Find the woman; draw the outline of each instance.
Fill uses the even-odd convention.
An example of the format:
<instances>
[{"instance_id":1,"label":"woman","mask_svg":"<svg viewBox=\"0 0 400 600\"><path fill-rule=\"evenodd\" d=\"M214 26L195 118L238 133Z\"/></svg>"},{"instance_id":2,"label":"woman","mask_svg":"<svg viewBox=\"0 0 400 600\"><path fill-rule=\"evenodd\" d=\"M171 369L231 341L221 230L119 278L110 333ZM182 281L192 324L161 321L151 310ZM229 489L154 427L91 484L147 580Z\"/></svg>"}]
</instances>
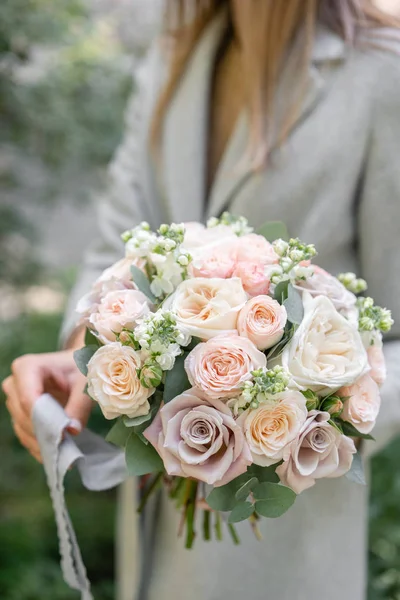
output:
<instances>
[{"instance_id":1,"label":"woman","mask_svg":"<svg viewBox=\"0 0 400 600\"><path fill-rule=\"evenodd\" d=\"M396 239L400 218L400 171L396 166L400 126L400 38L396 30L383 29L390 21L369 2L360 0L239 0L190 3L176 0L170 3L170 18L179 24L167 43L157 42L138 78L140 86L128 111L127 134L110 169L111 182L100 212L101 242L87 257L84 271L73 296L71 307L103 269L120 256L121 248L116 246L119 232L145 219L155 228L162 222L200 220L226 210L245 215L254 226L268 220L285 220L290 231L319 248L319 263L333 273L352 269L368 280L371 294L379 304L391 306L397 323L393 332L400 334L400 277L394 277L400 257ZM178 516L167 500L163 499L157 522L157 543L145 556L140 598L240 599L319 600L360 600L365 597L365 559L367 490L344 479L322 481L299 497L294 507L280 520L263 522L264 542L255 542L245 523L241 529L242 545L197 543L193 552L185 551L176 536ZM83 383L74 366L70 350L57 353L19 358L13 365L13 374L3 384L17 436L36 458L40 458L30 419L32 406L38 395L50 385L69 398L66 411L77 420L71 430L76 433L87 418L92 405L82 394ZM377 448L399 430L400 416L399 342L392 340L385 346L390 375L383 391L382 419L376 430ZM76 318L71 310L64 326L64 339L69 339L69 347L81 347L83 333L73 330Z\"/></svg>"}]
</instances>

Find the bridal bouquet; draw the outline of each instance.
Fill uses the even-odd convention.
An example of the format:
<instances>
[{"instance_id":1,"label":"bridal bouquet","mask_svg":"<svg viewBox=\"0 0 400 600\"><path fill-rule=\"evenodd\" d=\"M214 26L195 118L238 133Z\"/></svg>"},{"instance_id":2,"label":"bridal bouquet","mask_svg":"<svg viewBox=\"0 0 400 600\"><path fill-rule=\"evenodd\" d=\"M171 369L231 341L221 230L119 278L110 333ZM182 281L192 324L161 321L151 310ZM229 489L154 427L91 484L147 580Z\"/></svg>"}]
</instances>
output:
<instances>
[{"instance_id":1,"label":"bridal bouquet","mask_svg":"<svg viewBox=\"0 0 400 600\"><path fill-rule=\"evenodd\" d=\"M220 219L213 218L204 226L198 223L162 225L156 233L145 222L121 235L126 247L125 257L104 272L77 308L87 329L86 346L75 353L76 363L87 377L87 393L100 407L105 419L117 419L106 439L124 448L129 473L141 477L142 497L141 509L149 495L162 483L182 514L181 529L186 529L186 546L191 548L199 522L195 512L203 512L202 527L205 539L210 539L212 527L218 540L225 522L235 542L239 541L233 524L247 519L258 536L257 521L262 517L277 518L290 508L298 494L314 485L318 479L344 476L362 483L362 465L355 446L360 438L369 438L380 408L379 387L386 378L381 336L393 325L389 311L375 305L372 298L360 296L367 284L350 272L335 277L311 262L317 254L314 246L288 237L283 223L267 223L255 234L244 218L224 213Z\"/></svg>"}]
</instances>

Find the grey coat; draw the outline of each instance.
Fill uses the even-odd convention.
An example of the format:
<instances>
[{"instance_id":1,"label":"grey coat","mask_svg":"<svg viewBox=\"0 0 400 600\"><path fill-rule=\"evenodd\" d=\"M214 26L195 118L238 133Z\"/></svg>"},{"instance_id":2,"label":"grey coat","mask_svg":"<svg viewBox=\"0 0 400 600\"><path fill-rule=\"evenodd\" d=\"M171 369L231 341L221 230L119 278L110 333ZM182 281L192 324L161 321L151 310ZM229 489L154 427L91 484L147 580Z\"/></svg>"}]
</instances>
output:
<instances>
[{"instance_id":1,"label":"grey coat","mask_svg":"<svg viewBox=\"0 0 400 600\"><path fill-rule=\"evenodd\" d=\"M205 196L206 135L212 64L225 23L222 17L211 24L200 41L169 108L165 121L160 164L154 161L148 145L149 124L157 94L166 72L159 49L153 49L138 75L139 90L128 109L126 135L110 168L110 184L100 209L100 234L98 244L87 256L83 273L71 301L71 307L104 268L121 255L122 247L118 245L118 233L145 219L155 228L160 222L202 220L226 209L246 216L254 226L268 220L284 220L292 234L316 245L319 251L318 263L333 273L349 269L368 279L370 293L378 304L390 307L397 321L392 338L385 346L390 375L383 389L383 406L376 434L375 450L387 442L400 429L400 343L394 338L400 334L400 286L398 233L400 224L400 58L391 50L350 51L338 37L321 27L317 34L308 76L307 91L301 112L283 149L274 151L270 167L260 174L252 173L249 165L242 161L247 137L246 114L241 114L214 181L207 204ZM258 600L264 598L275 600L361 600L365 597L366 565L366 534L368 490L344 479L322 481L299 497L294 506L282 519L263 521L264 542L255 542L246 522L239 527L243 544L235 548L227 538L223 543L197 541L193 551L184 551L182 539L177 539L178 515L165 498L157 519L157 544L146 554L148 599L192 600ZM296 73L289 61L281 77L276 106L283 107ZM75 318L70 310L63 333L71 330Z\"/></svg>"}]
</instances>

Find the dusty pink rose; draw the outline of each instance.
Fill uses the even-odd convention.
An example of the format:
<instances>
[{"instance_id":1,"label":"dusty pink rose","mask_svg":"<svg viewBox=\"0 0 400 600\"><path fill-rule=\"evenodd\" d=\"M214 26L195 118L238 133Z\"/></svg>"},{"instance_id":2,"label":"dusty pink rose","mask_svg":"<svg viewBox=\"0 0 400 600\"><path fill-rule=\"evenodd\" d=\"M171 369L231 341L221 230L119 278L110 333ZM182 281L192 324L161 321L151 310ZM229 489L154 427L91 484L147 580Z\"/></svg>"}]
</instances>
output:
<instances>
[{"instance_id":1,"label":"dusty pink rose","mask_svg":"<svg viewBox=\"0 0 400 600\"><path fill-rule=\"evenodd\" d=\"M250 452L241 429L234 419L229 409L219 400L206 399L200 390L190 389L163 406L144 435L155 448L162 458L167 473L174 476L191 477L211 485L218 486L224 485L245 472L252 461Z\"/></svg>"},{"instance_id":2,"label":"dusty pink rose","mask_svg":"<svg viewBox=\"0 0 400 600\"><path fill-rule=\"evenodd\" d=\"M239 278L226 279L216 278L196 278L183 281L172 295L167 298L163 305L164 309L174 311L178 324L184 328L190 335L206 340L223 333L235 331L239 311L248 299Z\"/></svg>"},{"instance_id":3,"label":"dusty pink rose","mask_svg":"<svg viewBox=\"0 0 400 600\"><path fill-rule=\"evenodd\" d=\"M259 350L264 350L273 346L280 341L283 335L287 319L286 309L275 300L268 296L264 295L259 295L249 300L241 310L239 314L237 326L239 335L246 337L256 345Z\"/></svg>"},{"instance_id":4,"label":"dusty pink rose","mask_svg":"<svg viewBox=\"0 0 400 600\"><path fill-rule=\"evenodd\" d=\"M141 361L139 353L129 346L124 346L117 342L100 347L88 362L88 391L93 400L97 401L106 419L114 419L121 415L126 415L130 418L147 415L150 409L148 399L154 392L154 388L144 388L141 384L137 372L141 365Z\"/></svg>"},{"instance_id":5,"label":"dusty pink rose","mask_svg":"<svg viewBox=\"0 0 400 600\"><path fill-rule=\"evenodd\" d=\"M289 390L273 396L272 402L261 403L257 409L245 411L238 419L238 423L242 426L255 464L262 466L269 466L278 462L282 459L285 447L297 437L307 418L306 398L300 392Z\"/></svg>"},{"instance_id":6,"label":"dusty pink rose","mask_svg":"<svg viewBox=\"0 0 400 600\"><path fill-rule=\"evenodd\" d=\"M266 274L264 266L261 262L246 261L242 261L237 263L232 275L241 279L245 291L251 296L255 296L263 294L268 294L270 286L270 280Z\"/></svg>"},{"instance_id":7,"label":"dusty pink rose","mask_svg":"<svg viewBox=\"0 0 400 600\"><path fill-rule=\"evenodd\" d=\"M310 412L306 421L298 437L290 445L285 448L284 461L276 470L281 482L292 489L297 494L313 486L318 478L334 478L342 476L349 471L356 450L353 440L343 435L335 428L329 424L330 413L315 410Z\"/></svg>"},{"instance_id":8,"label":"dusty pink rose","mask_svg":"<svg viewBox=\"0 0 400 600\"><path fill-rule=\"evenodd\" d=\"M266 356L258 350L251 341L234 334L229 334L215 337L205 343L198 344L190 353L185 361L185 368L191 385L199 388L207 398L230 398L240 393L242 384L252 377L250 372L266 366Z\"/></svg>"},{"instance_id":9,"label":"dusty pink rose","mask_svg":"<svg viewBox=\"0 0 400 600\"><path fill-rule=\"evenodd\" d=\"M88 320L89 327L96 331L100 340L104 343L115 342L117 334L121 332L123 328L133 329L136 324L138 319L150 312L149 302L146 296L140 291L129 289L122 289L108 292L101 300L97 307L97 310L91 314Z\"/></svg>"},{"instance_id":10,"label":"dusty pink rose","mask_svg":"<svg viewBox=\"0 0 400 600\"><path fill-rule=\"evenodd\" d=\"M381 402L379 388L377 384L368 373L362 377L353 385L341 388L338 393L341 397L349 397L344 402L344 408L341 417L344 421L350 421L358 431L364 434L370 433L374 426L380 409Z\"/></svg>"}]
</instances>

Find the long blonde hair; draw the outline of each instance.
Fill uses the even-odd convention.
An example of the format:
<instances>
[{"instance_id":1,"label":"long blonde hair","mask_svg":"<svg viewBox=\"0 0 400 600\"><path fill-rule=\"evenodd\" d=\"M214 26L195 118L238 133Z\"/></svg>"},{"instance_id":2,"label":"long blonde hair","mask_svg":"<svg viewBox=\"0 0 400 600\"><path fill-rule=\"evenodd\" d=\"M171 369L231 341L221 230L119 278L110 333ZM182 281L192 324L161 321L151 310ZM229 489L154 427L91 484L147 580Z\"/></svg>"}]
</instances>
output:
<instances>
[{"instance_id":1,"label":"long blonde hair","mask_svg":"<svg viewBox=\"0 0 400 600\"><path fill-rule=\"evenodd\" d=\"M298 87L293 90L291 101L279 127L278 140L283 142L296 119L304 90L306 69L310 59L317 21L321 22L337 34L349 45L356 45L363 30L375 28L400 26L400 21L383 12L373 4L372 0L243 0L237 6L237 21L234 28L240 44L243 73L246 78L246 102L249 115L249 152L255 169L264 166L270 150L270 133L274 118L273 102L281 67L292 44L296 40L296 57L299 69L303 76L298 78ZM233 12L230 8L230 0L167 0L166 28L170 42L171 53L169 77L160 95L154 114L151 135L152 143L156 145L161 133L163 118L187 63L202 33L213 18L226 6L233 31Z\"/></svg>"}]
</instances>

